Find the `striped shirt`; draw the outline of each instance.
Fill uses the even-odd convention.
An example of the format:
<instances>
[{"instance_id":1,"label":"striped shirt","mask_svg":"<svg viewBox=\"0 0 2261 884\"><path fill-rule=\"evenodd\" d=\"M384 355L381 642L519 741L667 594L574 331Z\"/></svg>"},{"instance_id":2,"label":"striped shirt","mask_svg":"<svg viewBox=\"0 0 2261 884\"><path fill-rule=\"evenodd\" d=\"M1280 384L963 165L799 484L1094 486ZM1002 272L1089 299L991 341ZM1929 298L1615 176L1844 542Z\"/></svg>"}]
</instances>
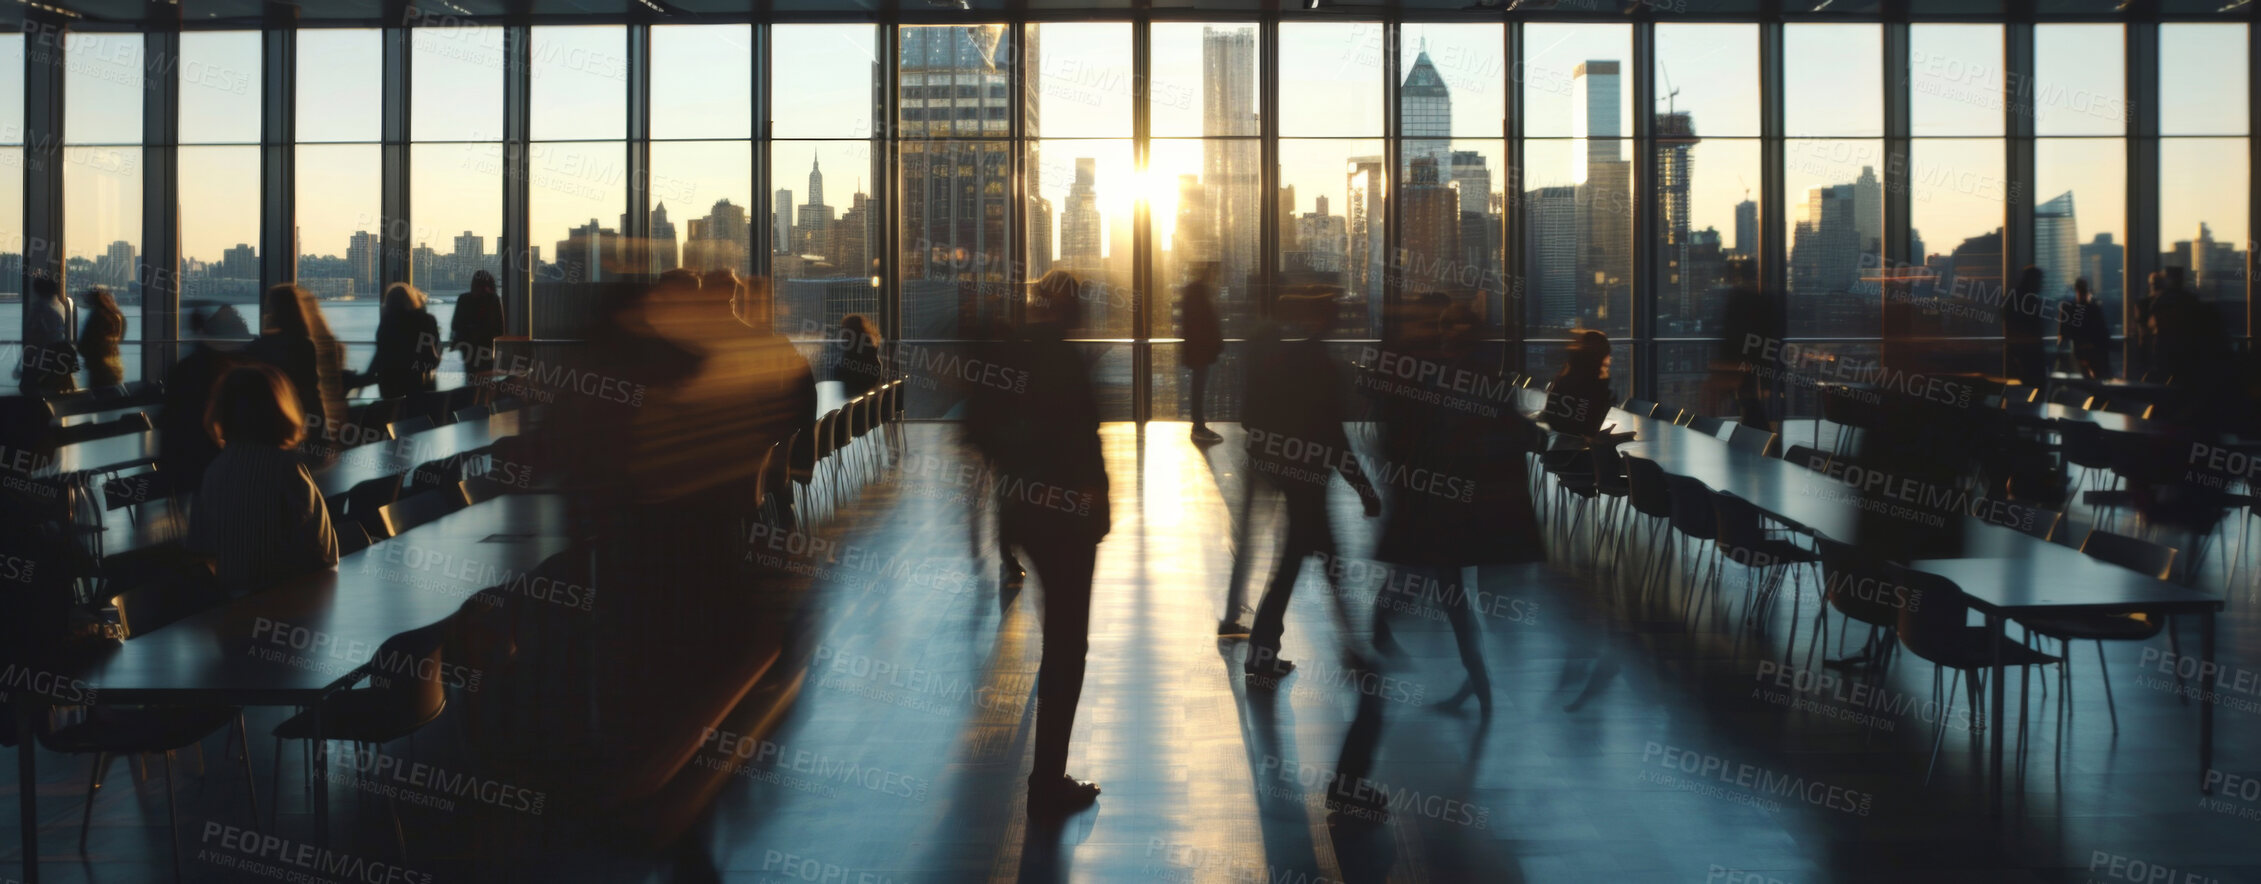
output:
<instances>
[{"instance_id":1,"label":"striped shirt","mask_svg":"<svg viewBox=\"0 0 2261 884\"><path fill-rule=\"evenodd\" d=\"M247 445L226 446L206 470L192 509L188 540L190 548L215 558L220 583L235 594L263 589L278 580L335 565L340 555L324 499L296 451Z\"/></svg>"}]
</instances>

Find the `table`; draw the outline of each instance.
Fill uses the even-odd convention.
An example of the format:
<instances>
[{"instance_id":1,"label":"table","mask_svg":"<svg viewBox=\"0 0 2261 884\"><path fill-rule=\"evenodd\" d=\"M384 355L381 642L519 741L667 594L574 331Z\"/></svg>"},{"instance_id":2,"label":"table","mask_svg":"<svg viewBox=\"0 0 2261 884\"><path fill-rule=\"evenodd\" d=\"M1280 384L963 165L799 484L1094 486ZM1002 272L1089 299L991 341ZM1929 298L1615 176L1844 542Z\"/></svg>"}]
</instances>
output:
<instances>
[{"instance_id":1,"label":"table","mask_svg":"<svg viewBox=\"0 0 2261 884\"><path fill-rule=\"evenodd\" d=\"M42 477L87 470L130 467L154 462L159 450L158 432L153 429L135 433L118 435L58 446L53 460L38 474Z\"/></svg>"},{"instance_id":2,"label":"table","mask_svg":"<svg viewBox=\"0 0 2261 884\"><path fill-rule=\"evenodd\" d=\"M327 648L375 649L393 635L442 621L478 591L526 571L570 546L563 497L549 494L508 495L447 515L341 560L337 570L317 572L141 635L96 656L76 672L106 703L301 706L314 710L317 733L321 698L356 682L365 661L273 641L279 624L329 638ZM38 826L34 724L46 711L36 702L19 703L18 769L25 881L38 882ZM324 799L316 804L318 823L326 833L326 784L317 782ZM274 661L252 651L281 650L283 661Z\"/></svg>"},{"instance_id":3,"label":"table","mask_svg":"<svg viewBox=\"0 0 2261 884\"><path fill-rule=\"evenodd\" d=\"M526 408L493 415L482 421L458 422L415 433L398 439L371 443L343 450L335 461L314 474L316 484L326 498L344 494L361 482L400 474L426 462L449 457L493 444L495 440L521 431Z\"/></svg>"},{"instance_id":4,"label":"table","mask_svg":"<svg viewBox=\"0 0 2261 884\"><path fill-rule=\"evenodd\" d=\"M2201 615L2201 672L2212 672L2215 652L2215 614L2224 608L2224 599L2107 563L2055 544L2038 544L2012 557L1930 559L1913 561L1912 568L1953 581L1984 618L1994 651L1991 696L1993 712L1989 741L1991 812L1999 816L2003 802L2005 667L2000 653L2008 620L2021 617L2148 612ZM2213 766L2213 704L2200 701L2200 783L2202 793L2210 791L2204 776Z\"/></svg>"}]
</instances>

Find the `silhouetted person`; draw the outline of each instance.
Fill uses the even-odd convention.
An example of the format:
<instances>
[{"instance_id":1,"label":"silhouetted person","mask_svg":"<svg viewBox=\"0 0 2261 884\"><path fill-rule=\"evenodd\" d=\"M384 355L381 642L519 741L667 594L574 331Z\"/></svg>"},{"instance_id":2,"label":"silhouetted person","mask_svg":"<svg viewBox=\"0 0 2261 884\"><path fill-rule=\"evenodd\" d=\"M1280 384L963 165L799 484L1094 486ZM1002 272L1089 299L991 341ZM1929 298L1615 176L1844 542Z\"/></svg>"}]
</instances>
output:
<instances>
[{"instance_id":1,"label":"silhouetted person","mask_svg":"<svg viewBox=\"0 0 2261 884\"><path fill-rule=\"evenodd\" d=\"M120 347L124 332L124 316L107 288L98 285L85 293L88 307L84 326L76 345L88 375L88 386L95 389L123 384L123 368Z\"/></svg>"},{"instance_id":2,"label":"silhouetted person","mask_svg":"<svg viewBox=\"0 0 2261 884\"><path fill-rule=\"evenodd\" d=\"M328 457L355 441L343 436L346 413L343 385L344 349L334 337L318 304L310 292L291 283L270 287L263 298L261 335L243 350L248 358L277 367L290 382L309 427L307 446L320 456Z\"/></svg>"},{"instance_id":3,"label":"silhouetted person","mask_svg":"<svg viewBox=\"0 0 2261 884\"><path fill-rule=\"evenodd\" d=\"M72 339L76 324L76 307L70 298L64 294L57 280L42 276L30 279L30 303L25 307L21 360L17 371L21 389L28 394L60 394L76 389L74 376L78 368L78 354Z\"/></svg>"},{"instance_id":4,"label":"silhouetted person","mask_svg":"<svg viewBox=\"0 0 2261 884\"><path fill-rule=\"evenodd\" d=\"M771 280L760 276L740 281L731 273L727 278L730 309L749 331L755 355L756 400L761 402L759 438L766 442L783 440L798 429L802 442L798 447L809 456L801 468L814 467L814 428L818 399L815 376L807 360L789 339L774 330ZM712 272L707 277L708 289L713 290L718 276Z\"/></svg>"},{"instance_id":5,"label":"silhouetted person","mask_svg":"<svg viewBox=\"0 0 2261 884\"><path fill-rule=\"evenodd\" d=\"M277 580L336 564L339 550L324 498L295 449L304 437L305 421L298 408L298 398L281 372L268 365L254 364L231 368L216 387L206 420L207 430L222 450L205 470L190 521L188 547L212 558L219 581L233 594L263 589Z\"/></svg>"},{"instance_id":6,"label":"silhouetted person","mask_svg":"<svg viewBox=\"0 0 2261 884\"><path fill-rule=\"evenodd\" d=\"M1611 354L1609 340L1603 332L1592 330L1573 331L1565 362L1559 370L1547 397L1543 416L1549 428L1561 433L1590 438L1598 435L1613 401L1610 379Z\"/></svg>"},{"instance_id":7,"label":"silhouetted person","mask_svg":"<svg viewBox=\"0 0 2261 884\"><path fill-rule=\"evenodd\" d=\"M2127 330L2133 356L2138 363L2131 365L2128 375L2131 379L2150 380L2162 380L2165 373L2159 368L2162 357L2153 319L2154 312L2162 299L2170 294L2167 271L2154 269L2147 277L2147 294L2135 302L2133 321Z\"/></svg>"},{"instance_id":8,"label":"silhouetted person","mask_svg":"<svg viewBox=\"0 0 2261 884\"><path fill-rule=\"evenodd\" d=\"M1425 320L1417 315L1408 324L1408 352L1423 368L1413 385L1400 381L1378 400L1384 452L1396 475L1427 478L1392 484L1391 501L1374 557L1419 577L1418 581L1393 581L1391 586L1413 586L1416 598L1392 598L1390 585L1377 592L1374 616L1377 646L1390 647L1387 611L1410 604L1442 604L1467 676L1461 688L1439 705L1455 706L1473 696L1487 715L1492 707L1491 690L1475 616L1476 566L1544 561L1545 552L1521 451L1537 429L1515 407L1511 392L1506 399L1474 392L1487 389L1509 391L1496 360L1486 359L1478 347L1477 317L1466 305L1450 304ZM1493 378L1492 384L1466 384L1468 377Z\"/></svg>"},{"instance_id":9,"label":"silhouetted person","mask_svg":"<svg viewBox=\"0 0 2261 884\"><path fill-rule=\"evenodd\" d=\"M375 377L381 397L389 399L436 389L435 373L441 359L436 319L426 311L424 292L406 283L394 283L385 291L376 338L376 345L368 371Z\"/></svg>"},{"instance_id":10,"label":"silhouetted person","mask_svg":"<svg viewBox=\"0 0 2261 884\"><path fill-rule=\"evenodd\" d=\"M1081 318L1077 279L1056 269L1035 283L1027 307L1027 323L1001 347L1001 363L1026 381L1022 388L980 387L970 404L969 420L1001 430L980 435L998 472L1001 533L1029 562L1043 591L1043 647L1037 687L1038 703L1034 760L1028 783L1028 808L1032 817L1046 817L1090 805L1099 793L1098 785L1074 780L1065 774L1070 735L1084 676L1096 547L1110 529L1109 481L1099 440L1099 410L1083 354L1062 338Z\"/></svg>"},{"instance_id":11,"label":"silhouetted person","mask_svg":"<svg viewBox=\"0 0 2261 884\"><path fill-rule=\"evenodd\" d=\"M494 358L493 350L495 339L507 332L507 320L494 277L489 271L481 270L474 273L469 291L457 296L450 322L451 346L462 351L466 373L472 374L492 368Z\"/></svg>"},{"instance_id":12,"label":"silhouetted person","mask_svg":"<svg viewBox=\"0 0 2261 884\"><path fill-rule=\"evenodd\" d=\"M1722 413L1722 400L1730 399L1741 423L1755 428L1772 430L1768 398L1778 368L1769 354L1779 353L1786 332L1785 319L1780 302L1757 286L1753 261L1739 258L1729 261L1728 272L1733 282L1722 318L1720 342L1712 359L1706 393L1705 409L1712 414Z\"/></svg>"},{"instance_id":13,"label":"silhouetted person","mask_svg":"<svg viewBox=\"0 0 2261 884\"><path fill-rule=\"evenodd\" d=\"M2094 379L2112 378L2110 318L2101 303L2096 300L2090 282L2084 277L2074 281L2075 299L2064 306L2059 321L2058 342L2071 345L2076 362L2086 377Z\"/></svg>"},{"instance_id":14,"label":"silhouetted person","mask_svg":"<svg viewBox=\"0 0 2261 884\"><path fill-rule=\"evenodd\" d=\"M833 358L832 377L843 385L845 396L851 398L871 391L886 381L888 373L883 356L882 340L875 322L862 314L850 314L843 317Z\"/></svg>"},{"instance_id":15,"label":"silhouetted person","mask_svg":"<svg viewBox=\"0 0 2261 884\"><path fill-rule=\"evenodd\" d=\"M2172 266L2161 271L2163 291L2152 300L2149 322L2155 344L2155 367L2172 389L2152 416L2193 430L2221 430L2237 420L2227 407L2232 397L2233 352L2221 313L2186 287L2182 268Z\"/></svg>"},{"instance_id":16,"label":"silhouetted person","mask_svg":"<svg viewBox=\"0 0 2261 884\"><path fill-rule=\"evenodd\" d=\"M171 476L177 494L193 494L199 489L205 468L221 451L207 428L206 416L220 377L245 362L242 351L252 334L235 308L223 304L209 315L192 314L188 323L190 333L200 341L165 374L164 403L158 416L159 470Z\"/></svg>"},{"instance_id":17,"label":"silhouetted person","mask_svg":"<svg viewBox=\"0 0 2261 884\"><path fill-rule=\"evenodd\" d=\"M1349 626L1341 594L1341 568L1331 566L1338 552L1325 500L1331 475L1339 471L1359 495L1369 518L1380 514L1380 499L1359 464L1345 432L1344 375L1327 351L1324 339L1334 322L1336 293L1323 290L1283 295L1278 304L1286 339L1265 345L1249 370L1244 401L1251 480L1265 482L1278 490L1285 504L1286 532L1275 571L1258 605L1243 669L1249 675L1275 681L1293 669L1292 662L1280 657L1285 613L1306 556L1323 555L1338 627Z\"/></svg>"},{"instance_id":18,"label":"silhouetted person","mask_svg":"<svg viewBox=\"0 0 2261 884\"><path fill-rule=\"evenodd\" d=\"M2044 338L2044 307L2048 302L2043 293L2045 274L2039 266L2029 265L2020 272L2015 289L2002 305L2000 319L2004 342L2004 376L2030 388L2039 389L2047 383L2049 373L2048 356Z\"/></svg>"},{"instance_id":19,"label":"silhouetted person","mask_svg":"<svg viewBox=\"0 0 2261 884\"><path fill-rule=\"evenodd\" d=\"M1221 354L1222 346L1221 326L1214 302L1214 281L1216 265L1213 261L1197 264L1194 276L1182 288L1180 307L1181 360L1188 370L1192 428L1190 437L1197 443L1207 444L1221 441L1222 437L1207 427L1206 381L1210 370Z\"/></svg>"}]
</instances>

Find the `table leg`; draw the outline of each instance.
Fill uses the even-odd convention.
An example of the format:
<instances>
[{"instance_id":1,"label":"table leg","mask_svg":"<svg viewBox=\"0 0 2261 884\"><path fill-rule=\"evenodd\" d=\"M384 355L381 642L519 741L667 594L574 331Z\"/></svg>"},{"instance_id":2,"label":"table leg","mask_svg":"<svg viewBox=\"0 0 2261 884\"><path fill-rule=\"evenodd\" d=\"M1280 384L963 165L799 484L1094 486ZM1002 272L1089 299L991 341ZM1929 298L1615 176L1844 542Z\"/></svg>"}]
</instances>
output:
<instances>
[{"instance_id":1,"label":"table leg","mask_svg":"<svg viewBox=\"0 0 2261 884\"><path fill-rule=\"evenodd\" d=\"M26 692L20 691L16 693L16 721L17 755L22 864L25 884L36 884L39 880L39 825L36 804L36 732L34 708L44 706L33 701Z\"/></svg>"},{"instance_id":2,"label":"table leg","mask_svg":"<svg viewBox=\"0 0 2261 884\"><path fill-rule=\"evenodd\" d=\"M328 844L328 785L330 773L330 763L321 712L323 701L319 699L309 708L308 714L312 722L312 751L317 769L314 779L314 820L318 844Z\"/></svg>"},{"instance_id":3,"label":"table leg","mask_svg":"<svg viewBox=\"0 0 2261 884\"><path fill-rule=\"evenodd\" d=\"M1991 708L1989 716L1989 765L1987 777L1990 791L1990 815L1999 818L2003 813L2003 781L2005 674L2003 645L2006 640L2004 617L1996 613L1986 615L1986 633L1991 649L1992 682L1989 688Z\"/></svg>"},{"instance_id":4,"label":"table leg","mask_svg":"<svg viewBox=\"0 0 2261 884\"><path fill-rule=\"evenodd\" d=\"M2201 721L2201 730L2199 747L2201 786L2202 794L2210 794L2209 773L2212 769L2213 750L2214 704L2210 695L2201 683L2199 701ZM2215 664L2215 613L2209 612L2201 617L2201 635L2202 673L2213 673Z\"/></svg>"}]
</instances>

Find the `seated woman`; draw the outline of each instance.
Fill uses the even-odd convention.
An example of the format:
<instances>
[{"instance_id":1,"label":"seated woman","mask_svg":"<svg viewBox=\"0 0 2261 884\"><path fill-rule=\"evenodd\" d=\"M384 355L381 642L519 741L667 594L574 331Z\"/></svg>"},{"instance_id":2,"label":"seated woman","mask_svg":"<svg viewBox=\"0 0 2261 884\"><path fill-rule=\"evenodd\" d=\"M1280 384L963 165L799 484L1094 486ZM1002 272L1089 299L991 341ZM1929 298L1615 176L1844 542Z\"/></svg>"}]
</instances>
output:
<instances>
[{"instance_id":1,"label":"seated woman","mask_svg":"<svg viewBox=\"0 0 2261 884\"><path fill-rule=\"evenodd\" d=\"M1610 385L1610 344L1607 336L1598 330L1573 331L1567 359L1557 376L1548 395L1543 417L1547 425L1557 432L1586 437L1597 436L1613 403Z\"/></svg>"},{"instance_id":2,"label":"seated woman","mask_svg":"<svg viewBox=\"0 0 2261 884\"><path fill-rule=\"evenodd\" d=\"M206 469L190 517L188 547L213 558L220 583L233 595L262 589L282 579L336 565L338 545L323 498L296 450L306 431L298 397L282 373L267 364L252 364L231 368L217 385L206 414L206 429L222 450Z\"/></svg>"}]
</instances>

